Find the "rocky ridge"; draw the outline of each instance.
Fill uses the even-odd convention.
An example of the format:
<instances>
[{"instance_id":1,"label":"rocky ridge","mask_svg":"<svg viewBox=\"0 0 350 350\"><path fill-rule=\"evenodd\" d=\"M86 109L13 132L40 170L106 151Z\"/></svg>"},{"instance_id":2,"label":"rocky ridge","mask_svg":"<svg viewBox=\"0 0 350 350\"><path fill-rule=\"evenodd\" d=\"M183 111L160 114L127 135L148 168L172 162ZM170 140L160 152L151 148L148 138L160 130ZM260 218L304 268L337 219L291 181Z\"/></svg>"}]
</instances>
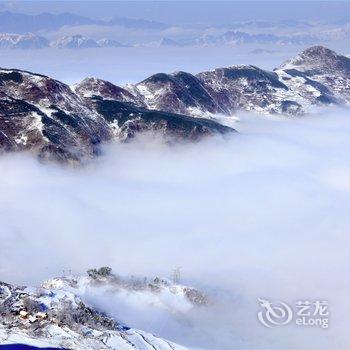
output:
<instances>
[{"instance_id":1,"label":"rocky ridge","mask_svg":"<svg viewBox=\"0 0 350 350\"><path fill-rule=\"evenodd\" d=\"M111 140L127 141L142 132L157 132L169 139L195 141L207 135L226 134L234 130L218 123L215 119L216 115L231 116L241 111L251 111L266 114L277 114L293 116L300 116L308 112L313 106L337 105L346 106L350 103L350 58L336 53L322 46L316 46L305 50L273 71L267 71L251 65L239 65L215 69L194 75L186 72L164 73L155 74L137 84L120 87L110 82L95 78L87 78L71 87L47 76L14 69L0 69L0 148L7 151L17 151L30 150L45 159L74 162L90 158L100 152L100 145Z\"/></svg>"},{"instance_id":2,"label":"rocky ridge","mask_svg":"<svg viewBox=\"0 0 350 350\"><path fill-rule=\"evenodd\" d=\"M100 153L100 145L111 140L127 140L142 132L157 132L171 139L181 139L196 140L206 135L229 132L233 130L210 120L192 118L187 116L161 111L152 111L145 108L143 103L126 90L104 81L93 79L87 79L73 88L59 81L43 75L14 69L0 69L0 149L7 151L31 151L43 159L50 159L66 162L80 162Z\"/></svg>"},{"instance_id":3,"label":"rocky ridge","mask_svg":"<svg viewBox=\"0 0 350 350\"><path fill-rule=\"evenodd\" d=\"M231 115L239 110L253 111L268 114L300 115L306 113L311 107L332 104L348 105L350 99L349 92L350 76L349 71L350 59L321 46L315 46L305 50L301 54L272 71L267 71L251 65L241 65L219 68L194 75L184 72L177 72L170 74L160 73L152 76L137 84L127 86L130 92L142 99L148 108L180 113L198 117L219 114Z\"/></svg>"}]
</instances>

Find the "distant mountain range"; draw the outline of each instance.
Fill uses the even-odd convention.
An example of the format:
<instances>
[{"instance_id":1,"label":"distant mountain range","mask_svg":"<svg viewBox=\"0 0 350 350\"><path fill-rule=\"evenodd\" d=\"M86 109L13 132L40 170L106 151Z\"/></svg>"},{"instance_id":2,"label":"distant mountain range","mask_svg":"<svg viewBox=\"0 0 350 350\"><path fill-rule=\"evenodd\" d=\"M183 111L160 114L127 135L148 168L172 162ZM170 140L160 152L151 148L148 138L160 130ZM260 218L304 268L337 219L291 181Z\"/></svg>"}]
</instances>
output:
<instances>
[{"instance_id":1,"label":"distant mountain range","mask_svg":"<svg viewBox=\"0 0 350 350\"><path fill-rule=\"evenodd\" d=\"M45 38L41 36L36 35L32 33L20 34L9 34L0 34L0 49L39 49L51 47L55 48L66 49L74 49L95 48L118 47L127 47L128 45L123 44L115 40L111 39L103 38L99 40L95 40L85 37L81 35L65 36L57 40L51 42Z\"/></svg>"},{"instance_id":2,"label":"distant mountain range","mask_svg":"<svg viewBox=\"0 0 350 350\"><path fill-rule=\"evenodd\" d=\"M23 34L24 35L16 34L10 34L4 33L6 34L0 34L0 49L38 49L48 47L50 43L46 38L31 33Z\"/></svg>"},{"instance_id":3,"label":"distant mountain range","mask_svg":"<svg viewBox=\"0 0 350 350\"><path fill-rule=\"evenodd\" d=\"M237 28L251 27L264 29L269 28L289 28L293 27L304 28L309 28L314 26L316 24L309 23L305 21L301 21L293 19L289 19L291 20L275 20L275 21L257 20L243 21L232 25L232 28L236 27Z\"/></svg>"},{"instance_id":4,"label":"distant mountain range","mask_svg":"<svg viewBox=\"0 0 350 350\"><path fill-rule=\"evenodd\" d=\"M119 26L132 29L151 30L161 31L171 27L176 26L176 23L165 23L139 18L114 17L106 20L94 19L67 12L58 14L44 13L33 15L8 11L0 11L0 32L11 32L21 34L28 32L51 31L57 30L65 26L97 25L98 26ZM222 25L219 23L213 26L217 28L227 28L233 30L239 30L251 28L264 30L277 28L284 29L296 28L299 30L306 30L318 26L323 23L310 23L304 21L290 20L274 21L256 20L250 21L243 21ZM341 20L330 23L324 23L326 25L345 25L350 23L350 16L345 16Z\"/></svg>"},{"instance_id":5,"label":"distant mountain range","mask_svg":"<svg viewBox=\"0 0 350 350\"><path fill-rule=\"evenodd\" d=\"M282 65L273 72L264 70L250 65L242 65L220 68L194 75L184 72L176 72L171 74L159 73L152 76L137 84L128 86L129 91L143 101L148 108L161 110L195 116L208 116L219 114L230 115L238 110L243 110L274 114L300 115L304 113L313 105L338 104L347 105L350 101L350 59L321 46L315 46L304 51L294 59Z\"/></svg>"},{"instance_id":6,"label":"distant mountain range","mask_svg":"<svg viewBox=\"0 0 350 350\"><path fill-rule=\"evenodd\" d=\"M219 25L209 28L197 26L189 27L178 26L175 31L172 25L143 19L139 19L116 17L106 20L93 19L70 13L55 14L47 13L36 15L22 14L5 11L0 13L0 49L10 49L14 48L33 49L49 47L78 49L86 48L137 46L160 47L211 46L256 44L263 45L317 45L323 43L348 40L350 36L350 23L345 19L339 23L330 24L312 23L291 20L287 21L253 21L237 22L223 26ZM105 37L95 38L98 31L95 27L103 27L102 32L106 33ZM85 32L95 32L94 38L90 38L80 34ZM62 32L67 34L60 38L60 30L63 26ZM134 34L143 31L143 35ZM89 31L83 30L90 26ZM123 39L117 41L118 37Z\"/></svg>"},{"instance_id":7,"label":"distant mountain range","mask_svg":"<svg viewBox=\"0 0 350 350\"><path fill-rule=\"evenodd\" d=\"M345 19L339 23L330 24L312 23L291 20L287 21L247 21L234 23L223 26L219 24L213 28L209 28L198 26L189 27L179 26L174 30L169 30L173 25L142 19L116 17L106 20L93 19L70 13L55 14L47 13L32 15L4 11L0 13L0 33L1 43L0 48L25 48L32 49L52 46L63 48L86 48L132 46L167 47L260 44L291 45L313 45L340 40L348 40L350 36L350 22ZM90 38L79 35L90 26L90 31L102 26L107 38ZM133 32L147 31L140 36L127 35ZM59 38L59 32L64 27L61 32L68 33L63 38ZM114 36L122 38L123 44L119 43ZM118 30L122 30L123 36L117 35ZM53 37L58 39L53 41L46 39Z\"/></svg>"},{"instance_id":8,"label":"distant mountain range","mask_svg":"<svg viewBox=\"0 0 350 350\"><path fill-rule=\"evenodd\" d=\"M116 17L110 20L105 21L101 20L97 20L70 13L54 14L48 13L44 13L37 15L31 15L4 11L0 13L0 32L23 34L27 32L52 31L57 30L65 26L91 25L110 26L122 26L122 27L138 29L162 30L170 27L169 25L153 21L149 21L144 19L137 19Z\"/></svg>"},{"instance_id":9,"label":"distant mountain range","mask_svg":"<svg viewBox=\"0 0 350 350\"><path fill-rule=\"evenodd\" d=\"M255 34L251 34L246 32L238 31L228 31L223 34L214 36L215 35L205 35L194 40L193 44L206 45L224 45L228 44L232 45L241 44L249 44L253 43L264 44L297 44L295 45L305 44L307 45L312 44L318 41L318 39L315 35L305 34L278 35L272 34L259 33Z\"/></svg>"},{"instance_id":10,"label":"distant mountain range","mask_svg":"<svg viewBox=\"0 0 350 350\"><path fill-rule=\"evenodd\" d=\"M287 36L278 36L270 34L250 34L242 32L237 32L231 31L218 36L205 35L193 40L175 40L164 37L159 40L141 44L130 45L111 39L104 38L96 40L80 35L65 36L51 42L44 37L32 33L18 34L6 33L0 34L0 49L38 49L51 47L58 48L76 49L91 48L116 47L144 46L153 47L173 47L196 46L236 45L243 44L250 44L254 43L259 44L295 44L297 45L315 43L318 39L309 35Z\"/></svg>"},{"instance_id":11,"label":"distant mountain range","mask_svg":"<svg viewBox=\"0 0 350 350\"><path fill-rule=\"evenodd\" d=\"M318 43L323 41L342 40L350 37L350 27L346 27L339 29L335 29L319 33L318 35L301 34L280 36L272 34L251 34L239 31L229 31L219 35L203 35L191 40L185 39L178 39L176 40L166 37L161 38L160 40L130 45L113 39L103 38L96 40L78 34L64 36L56 40L50 41L45 37L31 33L20 34L6 33L0 33L0 49L39 49L52 47L57 48L75 49L92 48L117 47L143 46L148 47L178 47L195 46L199 47L208 46L213 46L255 44L263 45L267 44L282 45L308 45Z\"/></svg>"},{"instance_id":12,"label":"distant mountain range","mask_svg":"<svg viewBox=\"0 0 350 350\"><path fill-rule=\"evenodd\" d=\"M114 139L125 141L142 132L156 132L173 140L197 140L207 135L232 133L234 130L218 123L215 119L216 114L230 116L242 110L268 114L280 114L292 116L300 116L306 113L311 106L337 105L348 106L350 102L350 59L321 46L314 46L302 52L273 71L267 71L254 66L242 65L219 68L195 75L185 72L177 72L170 74L158 73L136 84L120 87L110 82L95 78L87 78L71 87L49 77L24 71L4 69L0 69L0 146L2 150L15 151L30 150L42 158L73 162L78 162L99 153L99 145Z\"/></svg>"},{"instance_id":13,"label":"distant mountain range","mask_svg":"<svg viewBox=\"0 0 350 350\"><path fill-rule=\"evenodd\" d=\"M104 38L96 41L92 39L89 39L81 35L76 35L72 36L66 36L58 40L51 42L48 46L59 48L79 49L84 48L92 48L113 47L126 47L127 45L122 44L116 40L108 39Z\"/></svg>"}]
</instances>

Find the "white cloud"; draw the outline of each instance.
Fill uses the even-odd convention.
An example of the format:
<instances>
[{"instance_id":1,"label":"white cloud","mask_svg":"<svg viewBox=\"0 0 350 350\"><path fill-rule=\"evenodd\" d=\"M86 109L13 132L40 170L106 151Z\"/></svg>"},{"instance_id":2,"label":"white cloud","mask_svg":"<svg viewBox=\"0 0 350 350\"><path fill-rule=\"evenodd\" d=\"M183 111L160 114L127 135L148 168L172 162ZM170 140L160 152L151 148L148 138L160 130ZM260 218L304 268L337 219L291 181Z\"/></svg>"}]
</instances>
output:
<instances>
[{"instance_id":1,"label":"white cloud","mask_svg":"<svg viewBox=\"0 0 350 350\"><path fill-rule=\"evenodd\" d=\"M1 230L0 279L10 282L35 284L68 268L79 274L91 267L109 264L117 273L168 277L175 266L182 266L183 282L198 286L211 295L215 303L207 309L191 312L180 318L150 310L137 317L137 308L132 310L115 301L120 308L113 309L120 319L134 320L133 326L146 329L182 343L212 349L232 349L234 345L241 349L343 349L350 340L346 333L349 286L347 278L349 274L349 188L350 148L348 111L327 109L309 117L288 120L242 115L236 127L241 133L229 139L213 138L199 143L170 146L159 141L141 138L130 144L114 144L105 147L104 155L84 168L74 169L61 168L55 165L44 165L25 155L3 155L0 159L0 214ZM331 328L327 330L284 328L268 332L256 322L257 296L293 302L299 298L329 299L331 311ZM170 327L162 327L164 319Z\"/></svg>"}]
</instances>

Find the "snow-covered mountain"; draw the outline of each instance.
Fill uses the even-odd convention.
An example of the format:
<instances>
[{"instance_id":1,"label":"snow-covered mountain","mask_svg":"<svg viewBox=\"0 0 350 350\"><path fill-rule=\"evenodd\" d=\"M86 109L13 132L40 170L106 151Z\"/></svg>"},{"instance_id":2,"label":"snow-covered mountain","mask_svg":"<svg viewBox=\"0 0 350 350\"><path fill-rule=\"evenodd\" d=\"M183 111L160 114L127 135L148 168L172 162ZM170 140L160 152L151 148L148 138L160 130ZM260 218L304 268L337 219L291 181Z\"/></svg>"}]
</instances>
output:
<instances>
[{"instance_id":1,"label":"snow-covered mountain","mask_svg":"<svg viewBox=\"0 0 350 350\"><path fill-rule=\"evenodd\" d=\"M49 41L45 38L32 33L28 33L20 35L21 34L2 33L4 34L0 34L0 49L38 49L50 46L49 45Z\"/></svg>"},{"instance_id":2,"label":"snow-covered mountain","mask_svg":"<svg viewBox=\"0 0 350 350\"><path fill-rule=\"evenodd\" d=\"M104 80L91 77L87 77L82 81L72 86L72 89L80 96L86 98L90 98L94 96L98 96L106 99L115 100L120 102L124 102L131 103L135 105L144 107L145 106L142 99L129 92L129 91L121 87L115 85L109 82Z\"/></svg>"},{"instance_id":3,"label":"snow-covered mountain","mask_svg":"<svg viewBox=\"0 0 350 350\"><path fill-rule=\"evenodd\" d=\"M199 73L197 76L203 83L207 87L213 91L212 95L217 102L224 110L226 115L234 113L237 109L252 110L259 112L289 114L299 114L301 106L290 99L296 96L290 96L288 89L284 83L280 81L278 75L273 72L266 71L254 66L239 65L226 68L220 68L210 71Z\"/></svg>"},{"instance_id":4,"label":"snow-covered mountain","mask_svg":"<svg viewBox=\"0 0 350 350\"><path fill-rule=\"evenodd\" d=\"M127 46L115 40L106 38L104 38L96 41L99 47L123 47Z\"/></svg>"},{"instance_id":5,"label":"snow-covered mountain","mask_svg":"<svg viewBox=\"0 0 350 350\"><path fill-rule=\"evenodd\" d=\"M69 349L95 349L142 350L146 349L169 350L185 350L185 347L174 343L138 329L128 327L120 320L99 310L93 305L86 301L89 291L107 291L110 298L121 293L126 299L130 295L136 298L142 298L162 308L170 308L172 313L181 312L193 308L205 307L208 302L207 298L199 291L193 288L171 283L170 281L158 278L151 280L125 279L112 274L110 268L102 268L98 270L88 270L88 276L72 276L57 278L45 282L38 288L11 285L0 281L0 312L2 316L0 322L0 344L24 344L43 347L53 347Z\"/></svg>"},{"instance_id":6,"label":"snow-covered mountain","mask_svg":"<svg viewBox=\"0 0 350 350\"><path fill-rule=\"evenodd\" d=\"M128 86L129 90L140 99L143 99L148 108L153 109L157 109L172 112L202 117L207 114L211 115L225 112L215 99L212 97L211 90L206 87L199 78L189 73L183 72L177 72L170 74L160 73L156 74L133 86Z\"/></svg>"},{"instance_id":7,"label":"snow-covered mountain","mask_svg":"<svg viewBox=\"0 0 350 350\"><path fill-rule=\"evenodd\" d=\"M320 46L315 46L304 51L292 59L286 62L276 71L288 85L296 90L302 81L304 85L313 87L317 92L317 99L322 102L337 102L346 104L350 102L350 60L347 56L340 55L330 49Z\"/></svg>"},{"instance_id":8,"label":"snow-covered mountain","mask_svg":"<svg viewBox=\"0 0 350 350\"><path fill-rule=\"evenodd\" d=\"M203 136L234 131L215 121L215 114L231 116L241 110L252 111L268 114L301 115L307 112L310 107L333 104L348 105L350 101L350 59L321 46L316 46L308 49L282 65L274 71L267 71L254 66L243 65L220 68L194 75L184 72L178 72L170 74L160 73L153 75L139 83L122 88L101 79L88 78L71 87L54 79L38 74L17 70L0 69L0 144L2 149L11 151L26 150L33 151L41 157L75 162L99 153L99 144L113 139L126 140L143 131L156 131L167 137L179 139L197 140Z\"/></svg>"},{"instance_id":9,"label":"snow-covered mountain","mask_svg":"<svg viewBox=\"0 0 350 350\"><path fill-rule=\"evenodd\" d=\"M0 69L0 149L7 151L32 151L40 157L46 159L53 159L61 161L79 162L85 158L89 158L99 153L99 146L103 143L113 139L124 140L130 139L138 133L146 131L155 131L173 139L182 139L195 140L205 135L211 135L217 133L224 133L233 130L211 120L199 119L161 111L155 111L144 108L143 102L132 96L129 92L110 83L101 80L87 79L72 89L68 85L46 76L20 70Z\"/></svg>"},{"instance_id":10,"label":"snow-covered mountain","mask_svg":"<svg viewBox=\"0 0 350 350\"><path fill-rule=\"evenodd\" d=\"M264 113L295 115L303 114L313 105L341 104L345 105L350 102L349 90L350 78L349 66L350 59L321 46L314 46L306 50L274 71L267 71L254 66L246 65L239 65L214 69L214 70L200 73L195 76L185 72L178 72L170 74L158 73L137 84L126 87L133 94L144 101L148 108L186 114L193 116L208 116L220 113L231 115L240 110L254 111Z\"/></svg>"},{"instance_id":11,"label":"snow-covered mountain","mask_svg":"<svg viewBox=\"0 0 350 350\"><path fill-rule=\"evenodd\" d=\"M71 49L88 48L95 48L99 47L99 45L95 40L87 38L81 35L74 35L72 36L65 36L57 40L50 43L50 46L57 48L67 48Z\"/></svg>"},{"instance_id":12,"label":"snow-covered mountain","mask_svg":"<svg viewBox=\"0 0 350 350\"><path fill-rule=\"evenodd\" d=\"M74 49L99 48L112 47L126 47L127 45L122 44L117 41L112 39L104 38L97 40L91 39L78 34L78 35L69 36L65 36L57 40L50 42L50 46L55 48Z\"/></svg>"},{"instance_id":13,"label":"snow-covered mountain","mask_svg":"<svg viewBox=\"0 0 350 350\"><path fill-rule=\"evenodd\" d=\"M240 65L224 68L218 68L214 70L200 73L195 76L184 72L178 72L171 74L156 74L133 86L128 86L128 90L144 100L149 109L156 109L185 114L198 117L219 114L231 115L241 109L269 113L292 114L300 114L303 106L309 102L289 88L279 78L277 73L263 70L253 66Z\"/></svg>"},{"instance_id":14,"label":"snow-covered mountain","mask_svg":"<svg viewBox=\"0 0 350 350\"><path fill-rule=\"evenodd\" d=\"M308 45L313 44L318 41L317 36L306 33L305 34L278 35L270 33L252 33L241 31L231 30L219 35L203 35L193 41L192 44L201 45L226 45L249 44L255 43L260 44L281 44Z\"/></svg>"}]
</instances>

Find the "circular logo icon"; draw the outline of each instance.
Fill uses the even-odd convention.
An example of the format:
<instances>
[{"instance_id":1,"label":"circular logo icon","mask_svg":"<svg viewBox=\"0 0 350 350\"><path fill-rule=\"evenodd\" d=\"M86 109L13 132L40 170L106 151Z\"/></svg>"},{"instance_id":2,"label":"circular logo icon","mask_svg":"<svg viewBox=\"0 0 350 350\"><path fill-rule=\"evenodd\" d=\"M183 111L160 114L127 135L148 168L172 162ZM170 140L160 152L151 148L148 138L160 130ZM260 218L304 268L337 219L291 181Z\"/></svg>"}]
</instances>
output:
<instances>
[{"instance_id":1,"label":"circular logo icon","mask_svg":"<svg viewBox=\"0 0 350 350\"><path fill-rule=\"evenodd\" d=\"M258 318L260 322L265 326L269 328L274 328L272 327L286 325L292 321L293 316L293 312L290 306L285 303L280 301L275 304L269 301L264 299L258 298L259 303L262 308L262 310L258 312Z\"/></svg>"}]
</instances>

